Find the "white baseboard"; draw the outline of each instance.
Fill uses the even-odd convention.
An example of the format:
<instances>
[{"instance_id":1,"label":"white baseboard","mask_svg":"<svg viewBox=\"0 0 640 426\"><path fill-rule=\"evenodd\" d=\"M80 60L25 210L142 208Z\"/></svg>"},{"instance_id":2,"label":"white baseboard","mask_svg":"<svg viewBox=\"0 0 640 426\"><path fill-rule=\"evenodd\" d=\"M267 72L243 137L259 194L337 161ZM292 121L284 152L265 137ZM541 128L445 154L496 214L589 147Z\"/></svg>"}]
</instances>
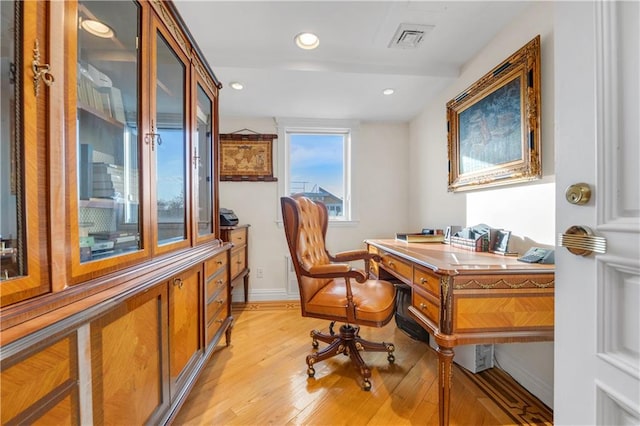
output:
<instances>
[{"instance_id":1,"label":"white baseboard","mask_svg":"<svg viewBox=\"0 0 640 426\"><path fill-rule=\"evenodd\" d=\"M248 301L274 301L295 300L299 300L299 295L296 294L292 295L288 294L286 290L281 288L269 289L251 289L250 287L249 292ZM235 292L232 296L232 302L244 302L244 296L242 291Z\"/></svg>"},{"instance_id":2,"label":"white baseboard","mask_svg":"<svg viewBox=\"0 0 640 426\"><path fill-rule=\"evenodd\" d=\"M533 372L526 369L526 362L504 351L501 351L496 347L495 355L498 365L526 389L538 398L546 405L552 409L554 396L553 391L553 383L548 383L542 380Z\"/></svg>"}]
</instances>

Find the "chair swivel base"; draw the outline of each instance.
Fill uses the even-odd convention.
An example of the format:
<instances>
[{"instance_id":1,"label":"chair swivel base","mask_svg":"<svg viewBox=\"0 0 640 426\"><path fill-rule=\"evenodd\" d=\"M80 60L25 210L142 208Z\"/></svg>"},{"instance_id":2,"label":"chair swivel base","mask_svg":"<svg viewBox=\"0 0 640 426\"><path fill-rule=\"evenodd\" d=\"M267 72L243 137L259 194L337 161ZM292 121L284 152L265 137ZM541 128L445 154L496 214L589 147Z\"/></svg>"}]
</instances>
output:
<instances>
[{"instance_id":1,"label":"chair swivel base","mask_svg":"<svg viewBox=\"0 0 640 426\"><path fill-rule=\"evenodd\" d=\"M333 333L329 334L322 333L317 330L313 330L310 334L313 340L312 345L317 349L319 345L318 341L330 344L327 347L306 357L306 361L308 366L307 373L309 377L314 377L315 373L313 366L316 362L323 361L339 354L343 354L350 357L358 369L363 379L362 389L368 392L371 388L371 371L360 355L360 351L388 352L387 360L392 364L395 360L393 353L395 349L394 344L372 342L361 338L358 333L361 327L345 324L340 327L340 331L338 335Z\"/></svg>"}]
</instances>

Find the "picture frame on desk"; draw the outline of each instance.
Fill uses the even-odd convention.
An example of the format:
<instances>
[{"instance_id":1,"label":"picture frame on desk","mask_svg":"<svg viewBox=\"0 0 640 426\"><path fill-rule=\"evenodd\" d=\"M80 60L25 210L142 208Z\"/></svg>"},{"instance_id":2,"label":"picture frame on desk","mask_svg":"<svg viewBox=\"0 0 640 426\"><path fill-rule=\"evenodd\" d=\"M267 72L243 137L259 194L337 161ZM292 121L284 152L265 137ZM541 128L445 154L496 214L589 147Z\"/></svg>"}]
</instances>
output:
<instances>
[{"instance_id":1,"label":"picture frame on desk","mask_svg":"<svg viewBox=\"0 0 640 426\"><path fill-rule=\"evenodd\" d=\"M494 235L491 236L489 251L492 253L505 255L509 254L508 249L508 244L510 237L511 231L503 230L495 230Z\"/></svg>"},{"instance_id":2,"label":"picture frame on desk","mask_svg":"<svg viewBox=\"0 0 640 426\"><path fill-rule=\"evenodd\" d=\"M448 158L449 162L448 191L457 192L538 179L542 178L540 147L540 36L537 36L453 99L447 103Z\"/></svg>"}]
</instances>

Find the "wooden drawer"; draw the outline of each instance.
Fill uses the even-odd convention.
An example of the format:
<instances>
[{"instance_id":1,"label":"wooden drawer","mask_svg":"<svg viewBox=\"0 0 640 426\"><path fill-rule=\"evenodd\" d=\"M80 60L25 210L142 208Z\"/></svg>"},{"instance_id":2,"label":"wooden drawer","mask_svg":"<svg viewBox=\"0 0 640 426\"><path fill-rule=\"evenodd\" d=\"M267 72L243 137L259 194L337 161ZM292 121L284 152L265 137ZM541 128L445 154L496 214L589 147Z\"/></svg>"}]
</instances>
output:
<instances>
[{"instance_id":1,"label":"wooden drawer","mask_svg":"<svg viewBox=\"0 0 640 426\"><path fill-rule=\"evenodd\" d=\"M207 325L207 330L206 334L207 338L207 345L209 345L214 337L221 327L228 315L228 304L224 303L220 308L215 314L213 318Z\"/></svg>"},{"instance_id":2,"label":"wooden drawer","mask_svg":"<svg viewBox=\"0 0 640 426\"><path fill-rule=\"evenodd\" d=\"M225 270L221 270L216 274L207 278L206 287L206 295L205 300L208 301L216 295L220 291L226 288L228 282L228 278Z\"/></svg>"},{"instance_id":3,"label":"wooden drawer","mask_svg":"<svg viewBox=\"0 0 640 426\"><path fill-rule=\"evenodd\" d=\"M429 270L416 267L413 273L413 283L419 287L424 289L436 297L439 297L440 292L439 285L439 279L433 272Z\"/></svg>"},{"instance_id":4,"label":"wooden drawer","mask_svg":"<svg viewBox=\"0 0 640 426\"><path fill-rule=\"evenodd\" d=\"M231 253L231 263L230 267L231 277L234 278L241 272L246 268L246 254L244 246L239 248L234 248Z\"/></svg>"},{"instance_id":5,"label":"wooden drawer","mask_svg":"<svg viewBox=\"0 0 640 426\"><path fill-rule=\"evenodd\" d=\"M437 325L439 322L439 306L428 298L424 296L414 289L412 297L412 305L425 315L432 321Z\"/></svg>"},{"instance_id":6,"label":"wooden drawer","mask_svg":"<svg viewBox=\"0 0 640 426\"><path fill-rule=\"evenodd\" d=\"M233 243L236 247L243 246L247 244L247 229L245 228L237 228L239 229L234 229L229 232L229 241Z\"/></svg>"},{"instance_id":7,"label":"wooden drawer","mask_svg":"<svg viewBox=\"0 0 640 426\"><path fill-rule=\"evenodd\" d=\"M388 271L395 275L399 278L404 278L408 284L413 280L413 269L411 264L403 260L390 254L385 252L380 253L382 259L381 263L384 268Z\"/></svg>"},{"instance_id":8,"label":"wooden drawer","mask_svg":"<svg viewBox=\"0 0 640 426\"><path fill-rule=\"evenodd\" d=\"M217 255L212 258L205 261L205 276L207 278L216 273L217 270L224 267L228 262L228 251L224 251Z\"/></svg>"},{"instance_id":9,"label":"wooden drawer","mask_svg":"<svg viewBox=\"0 0 640 426\"><path fill-rule=\"evenodd\" d=\"M222 306L226 306L227 302L227 291L223 289L207 301L207 320L206 324L210 324Z\"/></svg>"}]
</instances>

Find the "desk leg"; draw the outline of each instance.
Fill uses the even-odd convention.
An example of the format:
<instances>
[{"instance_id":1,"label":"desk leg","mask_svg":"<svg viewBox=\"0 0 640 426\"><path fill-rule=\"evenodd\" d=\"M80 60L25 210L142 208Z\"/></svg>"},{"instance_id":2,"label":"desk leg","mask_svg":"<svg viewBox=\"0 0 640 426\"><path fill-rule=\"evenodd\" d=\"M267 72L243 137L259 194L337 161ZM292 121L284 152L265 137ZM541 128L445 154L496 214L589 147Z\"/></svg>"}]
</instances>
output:
<instances>
[{"instance_id":1,"label":"desk leg","mask_svg":"<svg viewBox=\"0 0 640 426\"><path fill-rule=\"evenodd\" d=\"M244 303L247 304L248 302L248 294L249 280L249 276L250 270L248 269L246 274L245 275L243 280L244 288Z\"/></svg>"},{"instance_id":2,"label":"desk leg","mask_svg":"<svg viewBox=\"0 0 640 426\"><path fill-rule=\"evenodd\" d=\"M439 397L439 426L449 426L450 396L452 373L452 363L454 355L453 347L445 347L438 345L438 375Z\"/></svg>"}]
</instances>

